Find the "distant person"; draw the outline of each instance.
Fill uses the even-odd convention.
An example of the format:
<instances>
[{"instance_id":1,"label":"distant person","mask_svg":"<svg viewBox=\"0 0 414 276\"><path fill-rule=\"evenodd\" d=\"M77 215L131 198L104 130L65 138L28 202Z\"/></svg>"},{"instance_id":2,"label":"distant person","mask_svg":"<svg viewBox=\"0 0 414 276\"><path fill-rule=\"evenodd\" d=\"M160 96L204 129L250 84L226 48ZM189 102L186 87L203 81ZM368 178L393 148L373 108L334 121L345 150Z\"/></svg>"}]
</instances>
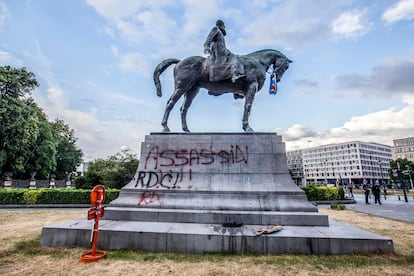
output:
<instances>
[{"instance_id":1,"label":"distant person","mask_svg":"<svg viewBox=\"0 0 414 276\"><path fill-rule=\"evenodd\" d=\"M353 191L353 183L351 182L348 187L348 194L349 198L354 198Z\"/></svg>"},{"instance_id":2,"label":"distant person","mask_svg":"<svg viewBox=\"0 0 414 276\"><path fill-rule=\"evenodd\" d=\"M384 200L386 200L387 192L387 185L385 184L383 184L384 198Z\"/></svg>"},{"instance_id":3,"label":"distant person","mask_svg":"<svg viewBox=\"0 0 414 276\"><path fill-rule=\"evenodd\" d=\"M368 184L366 180L364 180L363 183L362 189L365 196L365 202L366 204L370 204L369 202L369 198L370 190Z\"/></svg>"},{"instance_id":4,"label":"distant person","mask_svg":"<svg viewBox=\"0 0 414 276\"><path fill-rule=\"evenodd\" d=\"M381 191L380 186L378 180L377 180L374 185L372 189L372 191L374 195L375 204L377 204L377 202L380 206L381 204L380 197L380 193Z\"/></svg>"}]
</instances>

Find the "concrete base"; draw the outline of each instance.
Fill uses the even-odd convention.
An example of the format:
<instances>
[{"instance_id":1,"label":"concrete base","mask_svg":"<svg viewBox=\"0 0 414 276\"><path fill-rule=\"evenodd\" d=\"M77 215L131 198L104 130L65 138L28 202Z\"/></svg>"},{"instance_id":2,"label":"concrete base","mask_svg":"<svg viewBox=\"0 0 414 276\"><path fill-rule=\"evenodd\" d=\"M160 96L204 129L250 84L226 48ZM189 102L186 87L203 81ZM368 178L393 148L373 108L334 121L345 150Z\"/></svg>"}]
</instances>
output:
<instances>
[{"instance_id":1,"label":"concrete base","mask_svg":"<svg viewBox=\"0 0 414 276\"><path fill-rule=\"evenodd\" d=\"M322 226L284 226L280 232L257 236L255 232L265 227L260 225L244 225L240 227L224 227L218 224L206 224L159 222L120 221L103 220L99 223L100 234L99 247L106 249L136 249L151 252L169 252L192 253L198 254L219 252L224 253L286 254L344 254L386 252L393 252L393 243L391 239L384 237L331 220L329 222L330 227ZM41 242L42 246L90 246L90 238L93 221L83 219L50 226L43 228Z\"/></svg>"}]
</instances>

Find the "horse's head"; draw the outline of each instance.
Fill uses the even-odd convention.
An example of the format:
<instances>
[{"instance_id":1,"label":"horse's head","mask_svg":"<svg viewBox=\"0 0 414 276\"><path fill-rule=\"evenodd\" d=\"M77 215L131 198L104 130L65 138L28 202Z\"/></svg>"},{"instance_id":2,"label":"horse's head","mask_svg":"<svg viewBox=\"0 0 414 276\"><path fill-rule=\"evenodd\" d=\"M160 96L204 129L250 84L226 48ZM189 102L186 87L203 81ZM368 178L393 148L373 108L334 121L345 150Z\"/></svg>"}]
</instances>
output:
<instances>
[{"instance_id":1,"label":"horse's head","mask_svg":"<svg viewBox=\"0 0 414 276\"><path fill-rule=\"evenodd\" d=\"M274 66L274 72L276 76L276 81L279 82L287 69L289 68L289 65L292 61L286 58L279 58L281 59L277 59L273 66Z\"/></svg>"}]
</instances>

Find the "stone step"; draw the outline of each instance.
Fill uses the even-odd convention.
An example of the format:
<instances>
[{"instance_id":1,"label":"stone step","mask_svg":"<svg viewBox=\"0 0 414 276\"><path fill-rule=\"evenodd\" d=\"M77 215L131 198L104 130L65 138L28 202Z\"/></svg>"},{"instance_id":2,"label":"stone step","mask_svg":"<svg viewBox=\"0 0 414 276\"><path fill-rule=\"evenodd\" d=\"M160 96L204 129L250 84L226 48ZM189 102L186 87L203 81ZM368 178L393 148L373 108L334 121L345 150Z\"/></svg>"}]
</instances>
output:
<instances>
[{"instance_id":1,"label":"stone step","mask_svg":"<svg viewBox=\"0 0 414 276\"><path fill-rule=\"evenodd\" d=\"M328 216L317 212L286 212L264 211L240 211L222 210L170 209L148 208L115 207L111 206L105 208L105 212L104 219L109 220L132 221L159 222L195 223L206 224L232 224L236 225L240 224L244 225L248 224L269 225L275 224L299 226L329 226Z\"/></svg>"},{"instance_id":2,"label":"stone step","mask_svg":"<svg viewBox=\"0 0 414 276\"><path fill-rule=\"evenodd\" d=\"M135 249L150 252L174 252L199 254L206 253L242 253L265 254L362 254L380 252L393 252L393 243L391 239L331 220L328 227L322 226L285 226L278 232L257 236L256 232L270 225L244 225L240 227L224 227L218 224L206 224L158 222L119 221L105 220L100 220L99 225L100 238L98 244L100 248L109 250L126 249ZM42 231L41 246L77 246L90 247L90 238L93 222L82 219L44 227Z\"/></svg>"}]
</instances>

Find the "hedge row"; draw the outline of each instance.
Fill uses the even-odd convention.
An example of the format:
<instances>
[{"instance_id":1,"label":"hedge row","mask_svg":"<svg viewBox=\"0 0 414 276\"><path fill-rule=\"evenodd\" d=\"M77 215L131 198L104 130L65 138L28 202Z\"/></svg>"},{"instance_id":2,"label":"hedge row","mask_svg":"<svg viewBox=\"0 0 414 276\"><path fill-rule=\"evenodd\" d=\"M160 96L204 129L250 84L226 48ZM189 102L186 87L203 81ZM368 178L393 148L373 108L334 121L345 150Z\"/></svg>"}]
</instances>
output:
<instances>
[{"instance_id":1,"label":"hedge row","mask_svg":"<svg viewBox=\"0 0 414 276\"><path fill-rule=\"evenodd\" d=\"M342 188L334 187L322 186L312 185L314 184L306 186L301 186L301 187L305 192L309 201L314 201L333 200L338 200L343 199L343 192Z\"/></svg>"},{"instance_id":2,"label":"hedge row","mask_svg":"<svg viewBox=\"0 0 414 276\"><path fill-rule=\"evenodd\" d=\"M0 188L0 205L9 205L14 204L18 205L23 204L90 204L90 196L91 190L73 189L60 188L54 189L48 189L44 188L38 189L8 189ZM106 191L105 204L107 204L118 197L119 193L119 189L107 189Z\"/></svg>"},{"instance_id":3,"label":"hedge row","mask_svg":"<svg viewBox=\"0 0 414 276\"><path fill-rule=\"evenodd\" d=\"M64 188L50 189L45 188L37 189L8 189L0 188L0 205L23 204L90 204L90 194L91 190L81 189L68 189ZM328 187L322 186L310 185L301 187L305 192L309 201L338 200L342 198L340 188L334 187ZM119 189L107 189L106 192L105 204L107 204L118 197L119 193Z\"/></svg>"}]
</instances>

